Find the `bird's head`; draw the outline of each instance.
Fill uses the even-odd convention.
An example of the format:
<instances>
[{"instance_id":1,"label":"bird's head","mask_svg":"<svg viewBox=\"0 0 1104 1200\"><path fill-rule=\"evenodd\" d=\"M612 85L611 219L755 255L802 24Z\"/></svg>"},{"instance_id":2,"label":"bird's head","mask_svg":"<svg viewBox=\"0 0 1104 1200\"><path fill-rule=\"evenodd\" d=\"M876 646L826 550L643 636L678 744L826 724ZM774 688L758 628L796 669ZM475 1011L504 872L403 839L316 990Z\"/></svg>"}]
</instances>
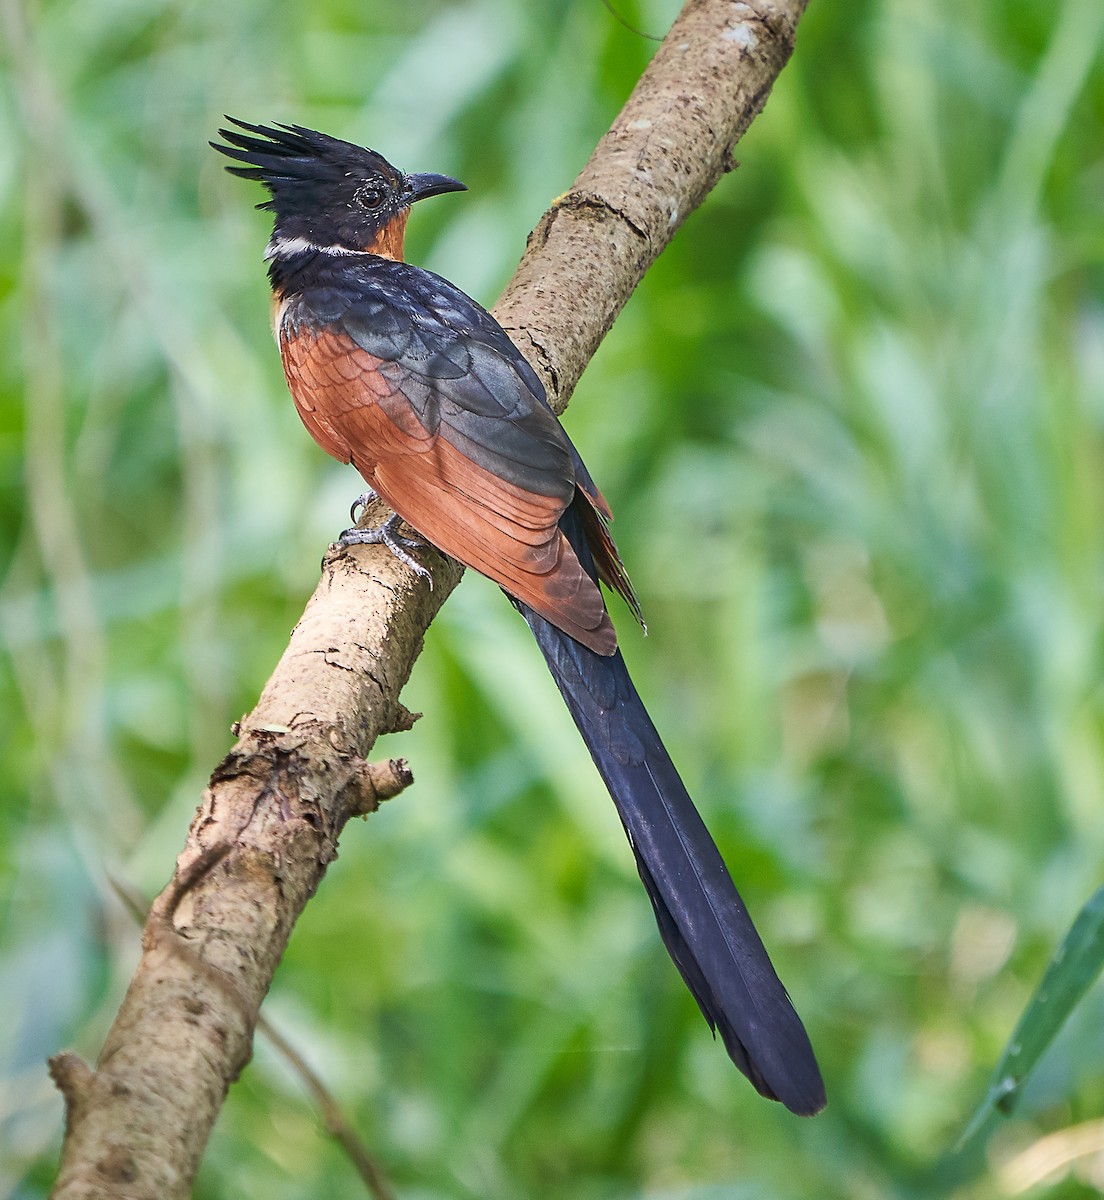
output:
<instances>
[{"instance_id":1,"label":"bird's head","mask_svg":"<svg viewBox=\"0 0 1104 1200\"><path fill-rule=\"evenodd\" d=\"M296 125L256 126L229 117L225 118L238 129L220 129L218 134L230 144L210 143L216 150L245 165L226 168L233 174L263 183L271 198L257 206L275 214L270 256L313 248L334 252L365 251L401 260L406 220L410 206L416 201L450 191L466 190L464 184L440 174L404 174L372 150Z\"/></svg>"}]
</instances>

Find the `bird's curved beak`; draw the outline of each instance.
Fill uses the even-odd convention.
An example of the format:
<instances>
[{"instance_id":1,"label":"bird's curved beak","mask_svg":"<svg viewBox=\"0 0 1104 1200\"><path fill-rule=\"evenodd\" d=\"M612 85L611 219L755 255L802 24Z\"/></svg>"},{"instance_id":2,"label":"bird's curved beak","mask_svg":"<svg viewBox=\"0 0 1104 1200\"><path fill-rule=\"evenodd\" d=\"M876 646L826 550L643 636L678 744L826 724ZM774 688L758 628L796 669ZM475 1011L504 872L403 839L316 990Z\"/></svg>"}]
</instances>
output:
<instances>
[{"instance_id":1,"label":"bird's curved beak","mask_svg":"<svg viewBox=\"0 0 1104 1200\"><path fill-rule=\"evenodd\" d=\"M441 174L427 173L417 173L406 175L406 189L410 203L444 193L467 190L466 185L450 177Z\"/></svg>"}]
</instances>

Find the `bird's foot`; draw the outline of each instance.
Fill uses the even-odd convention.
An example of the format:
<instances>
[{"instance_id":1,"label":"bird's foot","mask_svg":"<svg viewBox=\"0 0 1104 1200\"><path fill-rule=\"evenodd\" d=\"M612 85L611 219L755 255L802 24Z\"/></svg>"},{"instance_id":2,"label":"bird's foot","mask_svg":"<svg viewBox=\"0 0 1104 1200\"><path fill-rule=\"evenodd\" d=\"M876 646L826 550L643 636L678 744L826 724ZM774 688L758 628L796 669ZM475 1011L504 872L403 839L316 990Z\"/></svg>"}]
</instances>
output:
<instances>
[{"instance_id":1,"label":"bird's foot","mask_svg":"<svg viewBox=\"0 0 1104 1200\"><path fill-rule=\"evenodd\" d=\"M408 551L424 549L427 543L421 540L404 537L397 531L401 518L395 513L381 525L370 529L351 528L344 531L337 540L344 546L363 544L381 544L386 546L392 554L418 575L428 580L432 589L432 577L430 572L413 558ZM353 510L367 502L363 496L353 506ZM376 494L370 493L370 499L374 499Z\"/></svg>"}]
</instances>

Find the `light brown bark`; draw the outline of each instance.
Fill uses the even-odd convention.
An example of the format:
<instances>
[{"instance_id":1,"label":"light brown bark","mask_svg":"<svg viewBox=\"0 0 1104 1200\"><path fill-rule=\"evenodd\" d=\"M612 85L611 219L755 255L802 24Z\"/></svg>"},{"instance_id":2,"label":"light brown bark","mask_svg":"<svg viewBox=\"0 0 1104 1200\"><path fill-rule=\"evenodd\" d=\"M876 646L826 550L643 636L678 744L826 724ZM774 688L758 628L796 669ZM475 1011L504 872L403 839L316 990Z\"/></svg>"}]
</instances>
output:
<instances>
[{"instance_id":1,"label":"light brown bark","mask_svg":"<svg viewBox=\"0 0 1104 1200\"><path fill-rule=\"evenodd\" d=\"M405 787L410 777L402 761L370 765L366 758L379 734L409 727L411 717L398 701L431 619L461 576L457 564L432 554L433 590L378 546L328 553L319 584L256 707L241 723L238 742L213 773L169 885L153 906L143 937L143 954L94 1072L71 1055L59 1055L51 1065L67 1103L67 1128L55 1198L169 1200L187 1195L225 1093L247 1062L259 1009L296 919L324 876L345 822ZM561 411L586 364L652 261L731 164L733 146L759 110L790 52L805 0L689 0L624 108L574 184L542 218L495 313L546 382L554 406Z\"/></svg>"}]
</instances>

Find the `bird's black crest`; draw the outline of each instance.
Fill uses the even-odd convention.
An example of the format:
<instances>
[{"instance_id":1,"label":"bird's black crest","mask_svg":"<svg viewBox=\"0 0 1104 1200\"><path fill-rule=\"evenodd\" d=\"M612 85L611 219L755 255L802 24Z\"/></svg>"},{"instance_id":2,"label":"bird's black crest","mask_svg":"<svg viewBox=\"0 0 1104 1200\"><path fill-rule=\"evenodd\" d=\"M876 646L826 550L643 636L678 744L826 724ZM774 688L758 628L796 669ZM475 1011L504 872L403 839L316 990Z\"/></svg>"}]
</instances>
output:
<instances>
[{"instance_id":1,"label":"bird's black crest","mask_svg":"<svg viewBox=\"0 0 1104 1200\"><path fill-rule=\"evenodd\" d=\"M375 151L298 125L278 124L274 126L255 125L227 116L226 120L247 134L222 127L218 132L230 145L211 142L212 147L228 157L249 165L241 167L226 167L232 174L262 183L271 192L271 198L256 207L275 211L283 197L303 189L323 189L328 185L347 186L350 180L376 175L393 186L401 185L402 174Z\"/></svg>"}]
</instances>

